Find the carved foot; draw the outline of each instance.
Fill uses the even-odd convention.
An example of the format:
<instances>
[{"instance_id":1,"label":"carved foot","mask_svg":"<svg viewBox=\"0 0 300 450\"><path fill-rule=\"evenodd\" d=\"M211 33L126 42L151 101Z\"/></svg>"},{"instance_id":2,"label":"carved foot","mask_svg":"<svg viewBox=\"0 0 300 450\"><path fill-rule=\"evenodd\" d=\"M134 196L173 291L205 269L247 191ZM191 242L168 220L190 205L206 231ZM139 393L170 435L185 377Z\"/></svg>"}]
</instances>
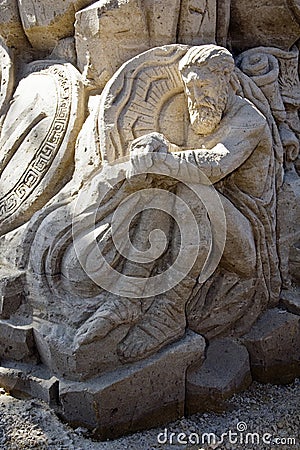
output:
<instances>
[{"instance_id":1,"label":"carved foot","mask_svg":"<svg viewBox=\"0 0 300 450\"><path fill-rule=\"evenodd\" d=\"M74 342L77 348L81 345L88 344L96 340L104 339L112 330L123 324L132 324L141 316L141 306L140 302L123 298L118 299L112 298L114 299L109 299L102 304L98 309L77 331Z\"/></svg>"},{"instance_id":2,"label":"carved foot","mask_svg":"<svg viewBox=\"0 0 300 450\"><path fill-rule=\"evenodd\" d=\"M186 323L184 312L174 318L161 310L160 315L156 316L151 313L145 315L142 321L134 326L118 346L118 354L121 361L125 363L139 360L149 356L160 350L162 347L175 341L184 335Z\"/></svg>"}]
</instances>

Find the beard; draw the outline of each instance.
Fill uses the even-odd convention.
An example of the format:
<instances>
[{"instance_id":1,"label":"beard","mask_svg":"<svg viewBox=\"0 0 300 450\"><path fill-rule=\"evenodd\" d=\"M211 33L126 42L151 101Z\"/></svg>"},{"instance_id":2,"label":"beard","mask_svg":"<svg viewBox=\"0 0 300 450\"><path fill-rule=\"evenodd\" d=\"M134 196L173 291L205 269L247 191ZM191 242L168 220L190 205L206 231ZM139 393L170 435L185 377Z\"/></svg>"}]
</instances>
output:
<instances>
[{"instance_id":1,"label":"beard","mask_svg":"<svg viewBox=\"0 0 300 450\"><path fill-rule=\"evenodd\" d=\"M192 128L196 134L203 135L208 135L212 133L219 124L222 118L226 105L228 97L228 88L229 87L225 86L220 94L217 98L210 97L206 97L203 99L196 99L198 101L190 102L189 107L190 120Z\"/></svg>"}]
</instances>

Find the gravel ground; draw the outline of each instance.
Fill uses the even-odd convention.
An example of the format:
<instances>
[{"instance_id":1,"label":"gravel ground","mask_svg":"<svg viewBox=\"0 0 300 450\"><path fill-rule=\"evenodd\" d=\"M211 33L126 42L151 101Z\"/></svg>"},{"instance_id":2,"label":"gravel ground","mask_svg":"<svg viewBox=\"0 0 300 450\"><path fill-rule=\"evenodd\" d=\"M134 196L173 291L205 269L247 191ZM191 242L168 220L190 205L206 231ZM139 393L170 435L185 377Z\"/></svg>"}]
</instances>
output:
<instances>
[{"instance_id":1,"label":"gravel ground","mask_svg":"<svg viewBox=\"0 0 300 450\"><path fill-rule=\"evenodd\" d=\"M249 390L232 398L229 402L227 413L217 414L199 414L172 423L164 427L132 435L115 441L95 442L89 436L87 430L81 429L74 430L61 422L50 408L42 402L37 400L18 400L6 394L1 389L0 402L0 449L7 450L35 449L68 450L150 450L154 449L189 450L242 450L246 449L261 450L300 450L300 381L296 380L293 384L286 386L276 386L253 383ZM228 432L220 444L222 434ZM211 436L203 434L212 432Z\"/></svg>"}]
</instances>

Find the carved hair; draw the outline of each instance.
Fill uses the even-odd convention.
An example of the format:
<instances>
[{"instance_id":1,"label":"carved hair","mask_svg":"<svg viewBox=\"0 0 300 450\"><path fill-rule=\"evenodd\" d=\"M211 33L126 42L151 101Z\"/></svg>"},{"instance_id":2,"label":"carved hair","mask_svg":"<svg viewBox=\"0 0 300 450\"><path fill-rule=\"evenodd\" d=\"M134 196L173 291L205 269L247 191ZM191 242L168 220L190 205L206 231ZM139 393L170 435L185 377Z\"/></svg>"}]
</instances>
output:
<instances>
[{"instance_id":1,"label":"carved hair","mask_svg":"<svg viewBox=\"0 0 300 450\"><path fill-rule=\"evenodd\" d=\"M235 65L234 60L230 52L226 48L214 45L210 45L194 46L190 48L184 56L179 62L179 70L181 73L191 67L204 67L209 64L209 69L213 72L219 72L223 75L226 71L230 76L230 84L234 92L240 91L240 84L237 76L235 72Z\"/></svg>"},{"instance_id":2,"label":"carved hair","mask_svg":"<svg viewBox=\"0 0 300 450\"><path fill-rule=\"evenodd\" d=\"M201 46L194 46L189 49L183 58L179 61L179 68L180 72L193 66L200 67L210 64L209 65L210 70L224 72L225 68L229 73L233 71L234 67L234 61L232 56L230 52L225 48L214 45L203 45Z\"/></svg>"}]
</instances>

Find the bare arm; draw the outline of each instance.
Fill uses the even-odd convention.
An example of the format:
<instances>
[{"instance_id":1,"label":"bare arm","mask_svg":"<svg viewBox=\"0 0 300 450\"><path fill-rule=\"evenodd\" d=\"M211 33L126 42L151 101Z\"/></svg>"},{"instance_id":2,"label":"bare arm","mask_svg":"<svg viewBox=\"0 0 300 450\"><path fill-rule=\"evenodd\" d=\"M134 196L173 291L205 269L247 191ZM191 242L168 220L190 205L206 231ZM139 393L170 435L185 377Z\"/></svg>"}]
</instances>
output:
<instances>
[{"instance_id":1,"label":"bare arm","mask_svg":"<svg viewBox=\"0 0 300 450\"><path fill-rule=\"evenodd\" d=\"M245 162L255 149L262 139L266 139L270 145L270 135L266 125L261 127L248 130L232 129L223 142L219 142L211 148L189 149L183 151L175 145L171 144L168 149L175 156L197 166L209 179L214 184L235 170Z\"/></svg>"}]
</instances>

